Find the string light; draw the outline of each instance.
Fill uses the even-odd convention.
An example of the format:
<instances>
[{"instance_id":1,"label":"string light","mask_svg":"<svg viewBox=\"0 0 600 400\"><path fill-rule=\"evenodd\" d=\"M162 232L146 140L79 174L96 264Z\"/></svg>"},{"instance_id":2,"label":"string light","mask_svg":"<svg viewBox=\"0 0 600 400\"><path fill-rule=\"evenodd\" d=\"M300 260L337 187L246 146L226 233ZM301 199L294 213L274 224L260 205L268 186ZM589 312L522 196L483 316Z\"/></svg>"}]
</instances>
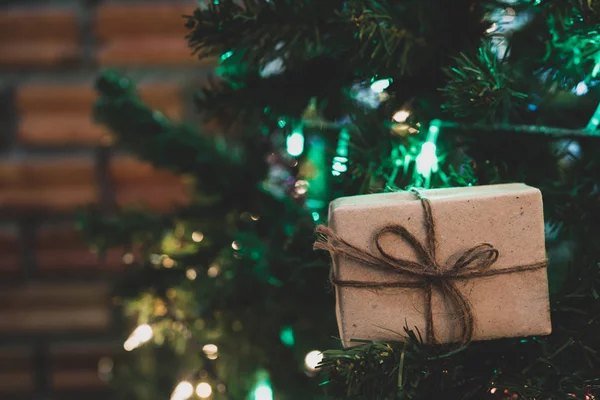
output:
<instances>
[{"instance_id":1,"label":"string light","mask_svg":"<svg viewBox=\"0 0 600 400\"><path fill-rule=\"evenodd\" d=\"M162 256L158 254L151 254L149 258L150 262L155 265L157 265L161 264L162 260Z\"/></svg>"},{"instance_id":2,"label":"string light","mask_svg":"<svg viewBox=\"0 0 600 400\"><path fill-rule=\"evenodd\" d=\"M186 271L186 277L190 280L195 280L197 277L197 273L195 269L191 269L191 268Z\"/></svg>"},{"instance_id":3,"label":"string light","mask_svg":"<svg viewBox=\"0 0 600 400\"><path fill-rule=\"evenodd\" d=\"M438 120L433 120L430 124L426 142L422 146L420 152L416 158L416 167L417 173L424 177L428 181L430 180L431 174L437 172L439 168L439 161L436 152L437 148L436 143L438 135L439 135L441 122Z\"/></svg>"},{"instance_id":4,"label":"string light","mask_svg":"<svg viewBox=\"0 0 600 400\"><path fill-rule=\"evenodd\" d=\"M162 264L165 268L169 269L175 266L176 264L176 263L173 259L168 256L164 255L162 259Z\"/></svg>"},{"instance_id":5,"label":"string light","mask_svg":"<svg viewBox=\"0 0 600 400\"><path fill-rule=\"evenodd\" d=\"M228 51L224 53L223 53L220 58L220 62L223 62L229 58L234 55L233 51Z\"/></svg>"},{"instance_id":6,"label":"string light","mask_svg":"<svg viewBox=\"0 0 600 400\"><path fill-rule=\"evenodd\" d=\"M268 383L262 383L256 386L253 394L254 400L273 400L273 391L271 385Z\"/></svg>"},{"instance_id":7,"label":"string light","mask_svg":"<svg viewBox=\"0 0 600 400\"><path fill-rule=\"evenodd\" d=\"M232 249L236 250L236 251L240 249L240 247L237 241L233 241L231 245Z\"/></svg>"},{"instance_id":8,"label":"string light","mask_svg":"<svg viewBox=\"0 0 600 400\"><path fill-rule=\"evenodd\" d=\"M314 350L310 352L305 356L305 364L306 368L310 371L315 371L323 359L323 355L321 351L315 350Z\"/></svg>"},{"instance_id":9,"label":"string light","mask_svg":"<svg viewBox=\"0 0 600 400\"><path fill-rule=\"evenodd\" d=\"M288 347L293 347L295 343L295 340L293 328L290 326L284 326L280 332L280 339L283 344Z\"/></svg>"},{"instance_id":10,"label":"string light","mask_svg":"<svg viewBox=\"0 0 600 400\"><path fill-rule=\"evenodd\" d=\"M320 217L319 213L315 211L316 212L312 212L312 216L314 221L317 222L319 221Z\"/></svg>"},{"instance_id":11,"label":"string light","mask_svg":"<svg viewBox=\"0 0 600 400\"><path fill-rule=\"evenodd\" d=\"M278 57L272 60L271 60L264 65L264 67L259 70L259 75L263 78L267 78L273 76L278 75L285 71L286 68L284 60L282 57Z\"/></svg>"},{"instance_id":12,"label":"string light","mask_svg":"<svg viewBox=\"0 0 600 400\"><path fill-rule=\"evenodd\" d=\"M218 358L218 348L219 347L214 344L205 344L202 349L203 351L209 359L213 360Z\"/></svg>"},{"instance_id":13,"label":"string light","mask_svg":"<svg viewBox=\"0 0 600 400\"><path fill-rule=\"evenodd\" d=\"M196 393L198 397L203 398L208 398L211 396L212 392L212 388L210 384L206 382L200 382L196 387Z\"/></svg>"},{"instance_id":14,"label":"string light","mask_svg":"<svg viewBox=\"0 0 600 400\"><path fill-rule=\"evenodd\" d=\"M287 137L286 142L286 149L289 155L293 157L298 157L303 153L304 149L304 143L305 141L303 132L302 125L300 125L294 129L291 134Z\"/></svg>"},{"instance_id":15,"label":"string light","mask_svg":"<svg viewBox=\"0 0 600 400\"><path fill-rule=\"evenodd\" d=\"M131 264L134 262L135 258L133 254L131 253L126 253L125 255L124 253L122 260L124 264Z\"/></svg>"},{"instance_id":16,"label":"string light","mask_svg":"<svg viewBox=\"0 0 600 400\"><path fill-rule=\"evenodd\" d=\"M186 381L182 381L177 385L172 394L170 400L186 400L190 398L194 393L194 387L190 382Z\"/></svg>"},{"instance_id":17,"label":"string light","mask_svg":"<svg viewBox=\"0 0 600 400\"><path fill-rule=\"evenodd\" d=\"M377 80L371 83L370 90L376 93L381 93L391 85L392 79L387 78L389 79L383 79Z\"/></svg>"},{"instance_id":18,"label":"string light","mask_svg":"<svg viewBox=\"0 0 600 400\"><path fill-rule=\"evenodd\" d=\"M410 116L410 112L406 110L398 110L393 116L392 118L395 122L402 123L406 121L409 117Z\"/></svg>"},{"instance_id":19,"label":"string light","mask_svg":"<svg viewBox=\"0 0 600 400\"><path fill-rule=\"evenodd\" d=\"M296 193L296 194L301 195L306 194L308 190L309 186L309 182L305 180L299 180L295 183L295 187L294 189Z\"/></svg>"},{"instance_id":20,"label":"string light","mask_svg":"<svg viewBox=\"0 0 600 400\"><path fill-rule=\"evenodd\" d=\"M139 347L153 338L153 331L151 326L147 324L144 324L139 326L132 332L128 338L124 343L124 349L127 351L131 351Z\"/></svg>"},{"instance_id":21,"label":"string light","mask_svg":"<svg viewBox=\"0 0 600 400\"><path fill-rule=\"evenodd\" d=\"M574 89L573 92L578 96L582 96L588 93L589 89L587 85L584 81L580 81Z\"/></svg>"},{"instance_id":22,"label":"string light","mask_svg":"<svg viewBox=\"0 0 600 400\"><path fill-rule=\"evenodd\" d=\"M212 264L207 271L207 275L212 278L214 278L218 276L220 272L220 268L219 265L215 264Z\"/></svg>"},{"instance_id":23,"label":"string light","mask_svg":"<svg viewBox=\"0 0 600 400\"><path fill-rule=\"evenodd\" d=\"M265 370L260 369L256 373L256 383L250 394L250 400L273 400L274 396L273 390L271 385L269 373Z\"/></svg>"},{"instance_id":24,"label":"string light","mask_svg":"<svg viewBox=\"0 0 600 400\"><path fill-rule=\"evenodd\" d=\"M437 172L439 166L438 163L438 159L436 153L436 144L429 142L425 142L422 146L421 150L419 154L416 158L416 164L417 172L428 180L431 176L432 172Z\"/></svg>"},{"instance_id":25,"label":"string light","mask_svg":"<svg viewBox=\"0 0 600 400\"><path fill-rule=\"evenodd\" d=\"M348 164L348 152L350 139L350 135L348 129L344 127L340 131L336 152L336 156L333 158L332 173L333 176L338 176L342 173L348 170L347 162Z\"/></svg>"},{"instance_id":26,"label":"string light","mask_svg":"<svg viewBox=\"0 0 600 400\"><path fill-rule=\"evenodd\" d=\"M192 240L197 243L201 242L204 238L204 236L202 232L194 232L192 235Z\"/></svg>"}]
</instances>

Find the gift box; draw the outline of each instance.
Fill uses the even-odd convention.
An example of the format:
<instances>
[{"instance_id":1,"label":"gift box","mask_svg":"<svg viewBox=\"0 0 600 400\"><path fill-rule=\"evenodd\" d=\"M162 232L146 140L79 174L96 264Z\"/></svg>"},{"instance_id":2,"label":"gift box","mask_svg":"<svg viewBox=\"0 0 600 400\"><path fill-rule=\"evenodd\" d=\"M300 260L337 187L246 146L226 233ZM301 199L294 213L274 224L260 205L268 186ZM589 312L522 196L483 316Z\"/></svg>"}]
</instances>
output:
<instances>
[{"instance_id":1,"label":"gift box","mask_svg":"<svg viewBox=\"0 0 600 400\"><path fill-rule=\"evenodd\" d=\"M477 340L550 334L551 329L542 199L540 190L523 184L510 184L365 195L336 199L329 206L329 227L321 226L317 229L320 236L314 248L330 251L333 261L331 278L336 294L336 310L340 336L345 347L352 346L351 339L387 341L403 340L405 327L419 331L425 343L466 343Z\"/></svg>"}]
</instances>

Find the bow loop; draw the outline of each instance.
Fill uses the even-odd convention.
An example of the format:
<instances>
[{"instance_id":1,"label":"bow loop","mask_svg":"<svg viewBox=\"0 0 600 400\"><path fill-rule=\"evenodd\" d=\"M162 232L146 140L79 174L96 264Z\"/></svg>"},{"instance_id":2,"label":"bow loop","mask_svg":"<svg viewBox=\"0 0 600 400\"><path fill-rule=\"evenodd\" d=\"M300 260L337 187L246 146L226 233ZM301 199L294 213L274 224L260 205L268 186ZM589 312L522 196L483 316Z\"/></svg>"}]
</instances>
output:
<instances>
[{"instance_id":1,"label":"bow loop","mask_svg":"<svg viewBox=\"0 0 600 400\"><path fill-rule=\"evenodd\" d=\"M457 276L461 276L467 274L471 274L485 271L491 267L497 260L499 256L499 251L492 245L488 243L481 243L464 252L461 256L448 271L449 274Z\"/></svg>"},{"instance_id":2,"label":"bow loop","mask_svg":"<svg viewBox=\"0 0 600 400\"><path fill-rule=\"evenodd\" d=\"M428 249L413 235L404 227L399 225L388 225L377 232L374 240L377 248L382 258L386 260L398 273L406 273L419 276L436 276L439 268ZM399 238L410 246L415 252L418 259L422 262L417 262L401 258L395 257L385 250L381 242L382 237L387 234L391 234Z\"/></svg>"}]
</instances>

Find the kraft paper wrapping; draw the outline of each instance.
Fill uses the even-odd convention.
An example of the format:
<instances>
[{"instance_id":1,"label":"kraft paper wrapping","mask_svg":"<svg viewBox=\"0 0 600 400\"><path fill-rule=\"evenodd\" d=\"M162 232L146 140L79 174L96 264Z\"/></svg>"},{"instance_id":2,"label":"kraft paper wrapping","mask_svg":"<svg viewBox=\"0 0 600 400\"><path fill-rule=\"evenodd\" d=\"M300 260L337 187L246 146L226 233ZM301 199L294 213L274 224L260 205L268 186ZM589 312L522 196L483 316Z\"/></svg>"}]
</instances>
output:
<instances>
[{"instance_id":1,"label":"kraft paper wrapping","mask_svg":"<svg viewBox=\"0 0 600 400\"><path fill-rule=\"evenodd\" d=\"M444 268L466 250L480 243L488 242L499 250L499 258L490 269L501 269L545 260L544 224L541 192L524 184L511 184L445 189L423 190L422 194L430 200L438 243L436 260ZM475 322L473 340L481 340L551 334L547 269L453 281L471 304ZM352 346L351 339L390 341L403 340L405 326L411 329L417 328L425 339L425 298L423 289L407 288L392 288L372 290L347 287L336 287L336 310L340 336L345 347ZM401 224L420 241L425 243L424 210L413 192L400 192L349 197L333 200L329 210L329 226L346 241L375 255L377 250L373 241L374 233L389 224ZM435 334L440 343L451 343L459 340L460 326L456 313L438 292L434 290L432 305ZM356 262L334 255L333 266L337 279L376 282L404 280L404 275L395 275L371 269ZM410 246L394 235L383 237L383 247L394 256L416 261L416 255Z\"/></svg>"}]
</instances>

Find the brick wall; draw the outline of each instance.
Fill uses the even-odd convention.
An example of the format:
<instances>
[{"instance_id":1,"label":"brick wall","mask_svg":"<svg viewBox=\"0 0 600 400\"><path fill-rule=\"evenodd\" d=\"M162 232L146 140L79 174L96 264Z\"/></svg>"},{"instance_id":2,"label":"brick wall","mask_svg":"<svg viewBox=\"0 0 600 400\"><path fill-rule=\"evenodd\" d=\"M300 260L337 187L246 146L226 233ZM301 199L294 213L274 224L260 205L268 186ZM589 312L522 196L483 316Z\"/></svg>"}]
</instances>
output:
<instances>
[{"instance_id":1,"label":"brick wall","mask_svg":"<svg viewBox=\"0 0 600 400\"><path fill-rule=\"evenodd\" d=\"M142 98L172 118L191 118L188 99L210 71L213 62L200 62L191 56L185 42L182 14L190 13L196 2L171 0L155 1L44 1L8 0L0 4L0 255L0 399L107 399L111 397L107 382L113 360L123 346L118 337L123 324L112 307L111 286L125 268L122 251L112 250L101 262L87 247L73 226L77 208L90 204L100 207L113 202L123 205L141 205L161 212L187 200L185 188L179 178L165 171L159 171L109 146L114 142L110 132L92 122L91 111L96 95L92 88L99 70L104 67L117 67L139 82Z\"/></svg>"}]
</instances>

